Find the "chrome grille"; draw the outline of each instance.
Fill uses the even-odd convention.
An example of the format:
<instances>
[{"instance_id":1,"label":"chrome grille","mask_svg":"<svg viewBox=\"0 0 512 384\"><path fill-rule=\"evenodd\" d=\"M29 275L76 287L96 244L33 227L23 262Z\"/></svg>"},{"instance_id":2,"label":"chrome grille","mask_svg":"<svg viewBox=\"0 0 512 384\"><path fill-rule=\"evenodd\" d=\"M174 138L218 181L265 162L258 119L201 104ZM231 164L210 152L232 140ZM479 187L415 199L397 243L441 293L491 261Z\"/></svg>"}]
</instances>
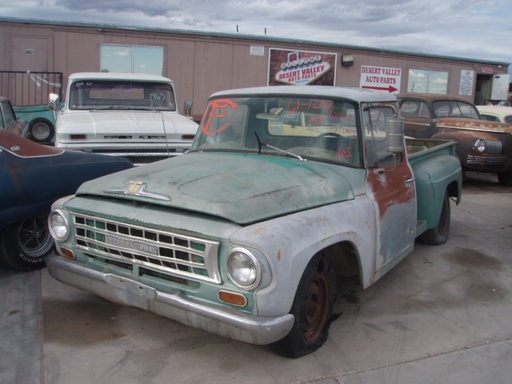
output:
<instances>
[{"instance_id":1,"label":"chrome grille","mask_svg":"<svg viewBox=\"0 0 512 384\"><path fill-rule=\"evenodd\" d=\"M218 266L218 255L219 243L189 236L132 225L87 215L74 214L73 219L75 226L75 240L77 248L84 250L97 260L110 264L120 266L132 271L132 274L139 276L146 275L157 275L172 281L185 279L211 282L219 284L221 282Z\"/></svg>"},{"instance_id":2,"label":"chrome grille","mask_svg":"<svg viewBox=\"0 0 512 384\"><path fill-rule=\"evenodd\" d=\"M501 141L493 140L488 140L484 139L485 145L486 148L485 153L490 154L501 154L502 150L502 143Z\"/></svg>"}]
</instances>

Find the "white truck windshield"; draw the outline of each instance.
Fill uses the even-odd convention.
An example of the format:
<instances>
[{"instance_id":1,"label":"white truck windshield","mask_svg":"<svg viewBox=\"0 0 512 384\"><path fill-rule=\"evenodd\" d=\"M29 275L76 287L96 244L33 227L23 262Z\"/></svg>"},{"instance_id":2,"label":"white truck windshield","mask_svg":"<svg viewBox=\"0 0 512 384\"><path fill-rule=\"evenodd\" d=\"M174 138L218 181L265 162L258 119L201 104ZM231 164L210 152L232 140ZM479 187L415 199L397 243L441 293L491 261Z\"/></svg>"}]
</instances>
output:
<instances>
[{"instance_id":1,"label":"white truck windshield","mask_svg":"<svg viewBox=\"0 0 512 384\"><path fill-rule=\"evenodd\" d=\"M156 109L166 111L176 111L176 105L173 88L171 84L151 82L146 82L99 80L88 80L84 81L78 81L70 85L69 104L69 109L74 110L109 109Z\"/></svg>"}]
</instances>

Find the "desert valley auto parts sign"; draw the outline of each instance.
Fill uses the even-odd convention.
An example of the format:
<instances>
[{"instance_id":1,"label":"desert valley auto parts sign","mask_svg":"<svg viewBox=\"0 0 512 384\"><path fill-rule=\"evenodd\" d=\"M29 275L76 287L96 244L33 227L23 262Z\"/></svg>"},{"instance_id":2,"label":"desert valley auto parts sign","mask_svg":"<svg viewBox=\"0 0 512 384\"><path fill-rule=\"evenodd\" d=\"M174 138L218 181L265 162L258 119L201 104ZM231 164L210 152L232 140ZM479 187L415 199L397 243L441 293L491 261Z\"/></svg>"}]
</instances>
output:
<instances>
[{"instance_id":1,"label":"desert valley auto parts sign","mask_svg":"<svg viewBox=\"0 0 512 384\"><path fill-rule=\"evenodd\" d=\"M391 93L395 93L400 91L402 70L398 68L393 68L373 66L366 66L361 66L360 87L363 88L384 91Z\"/></svg>"},{"instance_id":2,"label":"desert valley auto parts sign","mask_svg":"<svg viewBox=\"0 0 512 384\"><path fill-rule=\"evenodd\" d=\"M336 65L336 54L306 51L270 49L269 54L269 72L268 81L269 85L334 85Z\"/></svg>"},{"instance_id":3,"label":"desert valley auto parts sign","mask_svg":"<svg viewBox=\"0 0 512 384\"><path fill-rule=\"evenodd\" d=\"M268 85L329 85L333 86L335 83L337 55L332 53L293 50L269 49L269 66ZM361 65L360 82L360 88L372 89L394 93L399 92L401 84L402 69L376 66Z\"/></svg>"}]
</instances>

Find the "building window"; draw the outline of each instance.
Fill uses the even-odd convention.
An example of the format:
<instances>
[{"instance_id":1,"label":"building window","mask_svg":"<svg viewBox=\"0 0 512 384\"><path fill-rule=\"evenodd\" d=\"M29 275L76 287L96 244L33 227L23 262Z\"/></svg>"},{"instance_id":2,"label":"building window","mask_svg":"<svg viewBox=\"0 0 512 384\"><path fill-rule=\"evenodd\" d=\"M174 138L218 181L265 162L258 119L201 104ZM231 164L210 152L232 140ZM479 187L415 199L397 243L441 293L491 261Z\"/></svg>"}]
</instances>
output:
<instances>
[{"instance_id":1,"label":"building window","mask_svg":"<svg viewBox=\"0 0 512 384\"><path fill-rule=\"evenodd\" d=\"M416 69L409 69L408 84L407 88L408 92L424 93L447 94L448 72L424 70Z\"/></svg>"},{"instance_id":2,"label":"building window","mask_svg":"<svg viewBox=\"0 0 512 384\"><path fill-rule=\"evenodd\" d=\"M137 73L163 75L163 69L164 51L163 47L147 46L117 45L101 45L101 72Z\"/></svg>"}]
</instances>

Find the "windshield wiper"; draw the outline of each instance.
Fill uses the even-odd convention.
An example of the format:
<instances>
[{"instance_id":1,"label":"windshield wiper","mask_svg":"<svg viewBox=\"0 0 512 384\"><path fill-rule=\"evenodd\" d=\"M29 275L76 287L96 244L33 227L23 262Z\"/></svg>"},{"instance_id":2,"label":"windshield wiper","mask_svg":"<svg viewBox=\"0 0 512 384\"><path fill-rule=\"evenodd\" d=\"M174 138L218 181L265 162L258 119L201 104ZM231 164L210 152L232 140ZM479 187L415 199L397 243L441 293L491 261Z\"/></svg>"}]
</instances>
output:
<instances>
[{"instance_id":1,"label":"windshield wiper","mask_svg":"<svg viewBox=\"0 0 512 384\"><path fill-rule=\"evenodd\" d=\"M265 143L262 143L259 137L255 131L255 135L258 143L258 154L261 154L261 148L264 146L277 151L298 159L299 161L303 161L304 162L308 160L304 158L299 155L293 153Z\"/></svg>"}]
</instances>

